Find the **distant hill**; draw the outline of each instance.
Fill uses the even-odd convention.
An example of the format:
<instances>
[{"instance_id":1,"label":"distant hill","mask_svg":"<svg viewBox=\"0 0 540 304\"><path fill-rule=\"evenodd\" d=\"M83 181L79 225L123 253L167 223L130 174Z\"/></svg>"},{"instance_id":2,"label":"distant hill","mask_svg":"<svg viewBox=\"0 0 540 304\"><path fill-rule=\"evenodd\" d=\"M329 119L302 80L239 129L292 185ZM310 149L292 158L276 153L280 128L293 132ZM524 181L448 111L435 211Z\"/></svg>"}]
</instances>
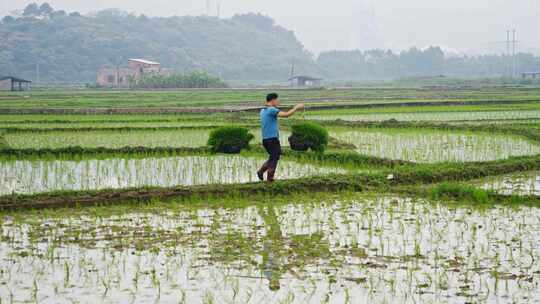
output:
<instances>
[{"instance_id":1,"label":"distant hill","mask_svg":"<svg viewBox=\"0 0 540 304\"><path fill-rule=\"evenodd\" d=\"M226 19L214 17L154 17L138 16L114 9L104 10L89 16L57 10L45 3L40 6L34 3L27 6L20 17L5 16L0 23L0 75L10 75L35 80L38 64L41 82L56 83L95 83L97 70L102 66L124 66L129 58L143 58L160 62L162 67L181 73L204 71L230 82L235 81L244 83L285 82L289 77L293 60L296 74L321 77L328 81L364 80L438 76L463 77L508 77L515 68L516 76L521 72L540 72L540 57L527 53L519 53L514 59L503 55L451 56L437 46L421 49L414 47L397 53L389 50L339 50L323 52L315 60L292 32L278 25L269 17L258 14L245 14Z\"/></svg>"},{"instance_id":2,"label":"distant hill","mask_svg":"<svg viewBox=\"0 0 540 304\"><path fill-rule=\"evenodd\" d=\"M285 81L289 76L294 57L296 72L319 75L317 65L292 32L275 24L273 19L259 14L238 15L228 19L213 17L158 17L134 16L118 10L107 10L88 16L45 8L42 12L38 6L25 10L25 15L17 18L5 17L0 24L0 74L13 75L34 80L38 63L41 81L56 82L95 82L97 70L104 65L124 65L129 58L144 58L161 62L164 68L170 68L180 73L198 70L203 70L228 80L258 81L263 80Z\"/></svg>"}]
</instances>

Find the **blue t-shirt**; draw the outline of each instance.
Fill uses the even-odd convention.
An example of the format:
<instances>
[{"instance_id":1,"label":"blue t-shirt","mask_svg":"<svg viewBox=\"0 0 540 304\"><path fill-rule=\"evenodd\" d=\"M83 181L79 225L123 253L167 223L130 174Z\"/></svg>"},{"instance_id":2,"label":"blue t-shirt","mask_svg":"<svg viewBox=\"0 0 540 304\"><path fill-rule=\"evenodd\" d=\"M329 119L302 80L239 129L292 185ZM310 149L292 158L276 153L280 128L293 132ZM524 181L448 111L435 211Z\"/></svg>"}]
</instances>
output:
<instances>
[{"instance_id":1,"label":"blue t-shirt","mask_svg":"<svg viewBox=\"0 0 540 304\"><path fill-rule=\"evenodd\" d=\"M275 138L279 138L278 112L279 114L280 110L275 107L267 107L262 109L260 113L261 123L262 138L265 139Z\"/></svg>"}]
</instances>

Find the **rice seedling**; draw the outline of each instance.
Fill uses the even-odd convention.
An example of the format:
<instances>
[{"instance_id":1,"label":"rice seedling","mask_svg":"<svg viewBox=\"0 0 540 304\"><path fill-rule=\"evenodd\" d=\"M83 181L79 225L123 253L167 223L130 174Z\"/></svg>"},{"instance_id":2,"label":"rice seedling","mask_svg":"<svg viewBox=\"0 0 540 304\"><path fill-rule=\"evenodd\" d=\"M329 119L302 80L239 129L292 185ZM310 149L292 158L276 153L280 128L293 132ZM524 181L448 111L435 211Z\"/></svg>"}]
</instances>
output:
<instances>
[{"instance_id":1,"label":"rice seedling","mask_svg":"<svg viewBox=\"0 0 540 304\"><path fill-rule=\"evenodd\" d=\"M31 214L15 222L2 215L2 235L12 235L12 240L2 237L0 256L2 262L19 255L11 269L3 264L0 279L16 291L13 301L31 297L38 285L38 297L54 296L64 300L69 293L75 300L95 293L99 298L95 300L126 298L181 302L196 298L209 302L240 302L261 301L272 298L285 303L294 303L309 299L319 302L351 301L397 302L437 302L452 297L461 301L476 297L491 301L519 293L531 300L539 300L532 287L537 284L538 260L540 256L536 248L540 218L537 208L527 207L513 208L500 206L485 210L466 207L452 207L415 198L375 194L344 194L322 195L317 199L303 196L287 197L271 206L263 200L256 206L209 208L207 200L202 207L192 203L176 205L175 209L163 208L160 204L137 207L95 207L97 213L86 209ZM47 245L57 258L48 261L43 254ZM28 250L30 237L39 244L36 251ZM0 294L3 302L9 302L9 294ZM126 241L121 243L116 241L120 236ZM60 280L53 278L61 272ZM29 254L21 258L23 251ZM29 280L20 279L31 275Z\"/></svg>"},{"instance_id":2,"label":"rice seedling","mask_svg":"<svg viewBox=\"0 0 540 304\"><path fill-rule=\"evenodd\" d=\"M512 156L533 155L540 153L540 146L520 137L505 135L464 132L439 131L422 129L358 129L354 130L336 129L331 132L331 136L356 146L356 150L360 153L384 158L405 160L423 163L488 161L507 158Z\"/></svg>"},{"instance_id":3,"label":"rice seedling","mask_svg":"<svg viewBox=\"0 0 540 304\"><path fill-rule=\"evenodd\" d=\"M345 114L335 113L337 111L328 111L320 114L316 113L310 113L308 119L321 120L334 120L357 121L386 121L390 120L405 121L427 121L450 122L457 121L461 122L488 121L521 120L532 119L536 119L540 118L540 110L507 110L491 111L487 110L479 111L473 111L465 110L461 112L457 111L452 111L452 107L448 107L436 112L417 112L403 113L402 108L393 113L379 113L365 113L351 114L350 112Z\"/></svg>"},{"instance_id":4,"label":"rice seedling","mask_svg":"<svg viewBox=\"0 0 540 304\"><path fill-rule=\"evenodd\" d=\"M536 196L540 195L540 173L536 171L525 171L516 173L489 177L478 180L472 181L472 184L487 190L492 190L502 194L511 195L517 195Z\"/></svg>"},{"instance_id":5,"label":"rice seedling","mask_svg":"<svg viewBox=\"0 0 540 304\"><path fill-rule=\"evenodd\" d=\"M180 156L174 157L131 159L93 159L74 161L48 160L0 161L0 180L4 181L0 186L0 195L6 195L14 193L27 194L46 192L73 190L88 190L111 189L153 186L165 187L216 184L242 183L259 181L255 173L264 159L256 157L230 156ZM332 173L346 173L343 169L328 167L321 167L289 161L281 161L277 177L282 179L304 177Z\"/></svg>"},{"instance_id":6,"label":"rice seedling","mask_svg":"<svg viewBox=\"0 0 540 304\"><path fill-rule=\"evenodd\" d=\"M327 152L318 154L292 152L286 148L278 169L280 182L270 185L258 183L255 171L265 158L258 147L240 155L210 155L203 147L213 127L231 123L248 126L260 142L255 113L234 113L228 114L0 115L0 146L4 146L0 158L0 195L3 203L101 200L92 207L33 211L23 210L0 213L0 303L55 301L59 302L272 303L355 303L538 302L540 212L535 208L540 129L536 90L486 88L482 91L468 90L441 92L402 89L322 90L292 90L282 97L285 104L302 99L313 107L337 109L305 112L302 119L322 119L332 134ZM29 101L8 94L0 104L17 112L43 104L43 111L62 106L92 113L114 106L130 105L135 97L139 113L163 111L158 105L176 108L207 105L236 108L254 105L261 92L246 90L219 92L98 92L82 91L77 98L61 92L33 92ZM434 123L377 123L369 124L338 122L334 119L357 121L430 121ZM135 202L103 205L116 197L136 197ZM194 193L180 197L166 192L176 190ZM167 201L160 201L153 187L159 187ZM529 196L507 198L494 192ZM281 143L287 144L288 131L281 132ZM400 107L411 102L424 105ZM464 105L447 105L458 100ZM323 193L346 190L359 192ZM467 120L469 126L457 127ZM417 184L438 183L424 187Z\"/></svg>"}]
</instances>

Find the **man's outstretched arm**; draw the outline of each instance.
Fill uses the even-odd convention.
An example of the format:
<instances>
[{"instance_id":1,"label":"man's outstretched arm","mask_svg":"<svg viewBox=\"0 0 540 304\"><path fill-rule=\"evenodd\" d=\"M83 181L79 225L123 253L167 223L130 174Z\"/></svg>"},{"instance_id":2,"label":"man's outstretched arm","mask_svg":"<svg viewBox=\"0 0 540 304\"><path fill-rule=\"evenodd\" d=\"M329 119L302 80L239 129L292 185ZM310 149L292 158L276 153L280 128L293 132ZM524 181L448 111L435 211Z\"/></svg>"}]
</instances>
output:
<instances>
[{"instance_id":1,"label":"man's outstretched arm","mask_svg":"<svg viewBox=\"0 0 540 304\"><path fill-rule=\"evenodd\" d=\"M304 108L304 104L302 103L295 105L292 109L286 112L280 112L278 113L278 117L286 118L291 116L295 114L295 112Z\"/></svg>"}]
</instances>

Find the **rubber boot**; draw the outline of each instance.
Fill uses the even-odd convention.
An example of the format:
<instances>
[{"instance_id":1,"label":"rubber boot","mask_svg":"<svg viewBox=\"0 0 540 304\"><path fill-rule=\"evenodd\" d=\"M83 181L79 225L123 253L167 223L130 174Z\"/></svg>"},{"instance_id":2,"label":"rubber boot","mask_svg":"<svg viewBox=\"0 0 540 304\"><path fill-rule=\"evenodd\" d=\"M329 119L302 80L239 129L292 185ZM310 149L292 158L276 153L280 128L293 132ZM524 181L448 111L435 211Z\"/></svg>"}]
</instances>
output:
<instances>
[{"instance_id":1,"label":"rubber boot","mask_svg":"<svg viewBox=\"0 0 540 304\"><path fill-rule=\"evenodd\" d=\"M269 170L267 173L267 181L270 182L274 182L275 170Z\"/></svg>"},{"instance_id":2,"label":"rubber boot","mask_svg":"<svg viewBox=\"0 0 540 304\"><path fill-rule=\"evenodd\" d=\"M264 181L264 173L268 170L268 166L266 162L257 172L257 175L260 181Z\"/></svg>"}]
</instances>

